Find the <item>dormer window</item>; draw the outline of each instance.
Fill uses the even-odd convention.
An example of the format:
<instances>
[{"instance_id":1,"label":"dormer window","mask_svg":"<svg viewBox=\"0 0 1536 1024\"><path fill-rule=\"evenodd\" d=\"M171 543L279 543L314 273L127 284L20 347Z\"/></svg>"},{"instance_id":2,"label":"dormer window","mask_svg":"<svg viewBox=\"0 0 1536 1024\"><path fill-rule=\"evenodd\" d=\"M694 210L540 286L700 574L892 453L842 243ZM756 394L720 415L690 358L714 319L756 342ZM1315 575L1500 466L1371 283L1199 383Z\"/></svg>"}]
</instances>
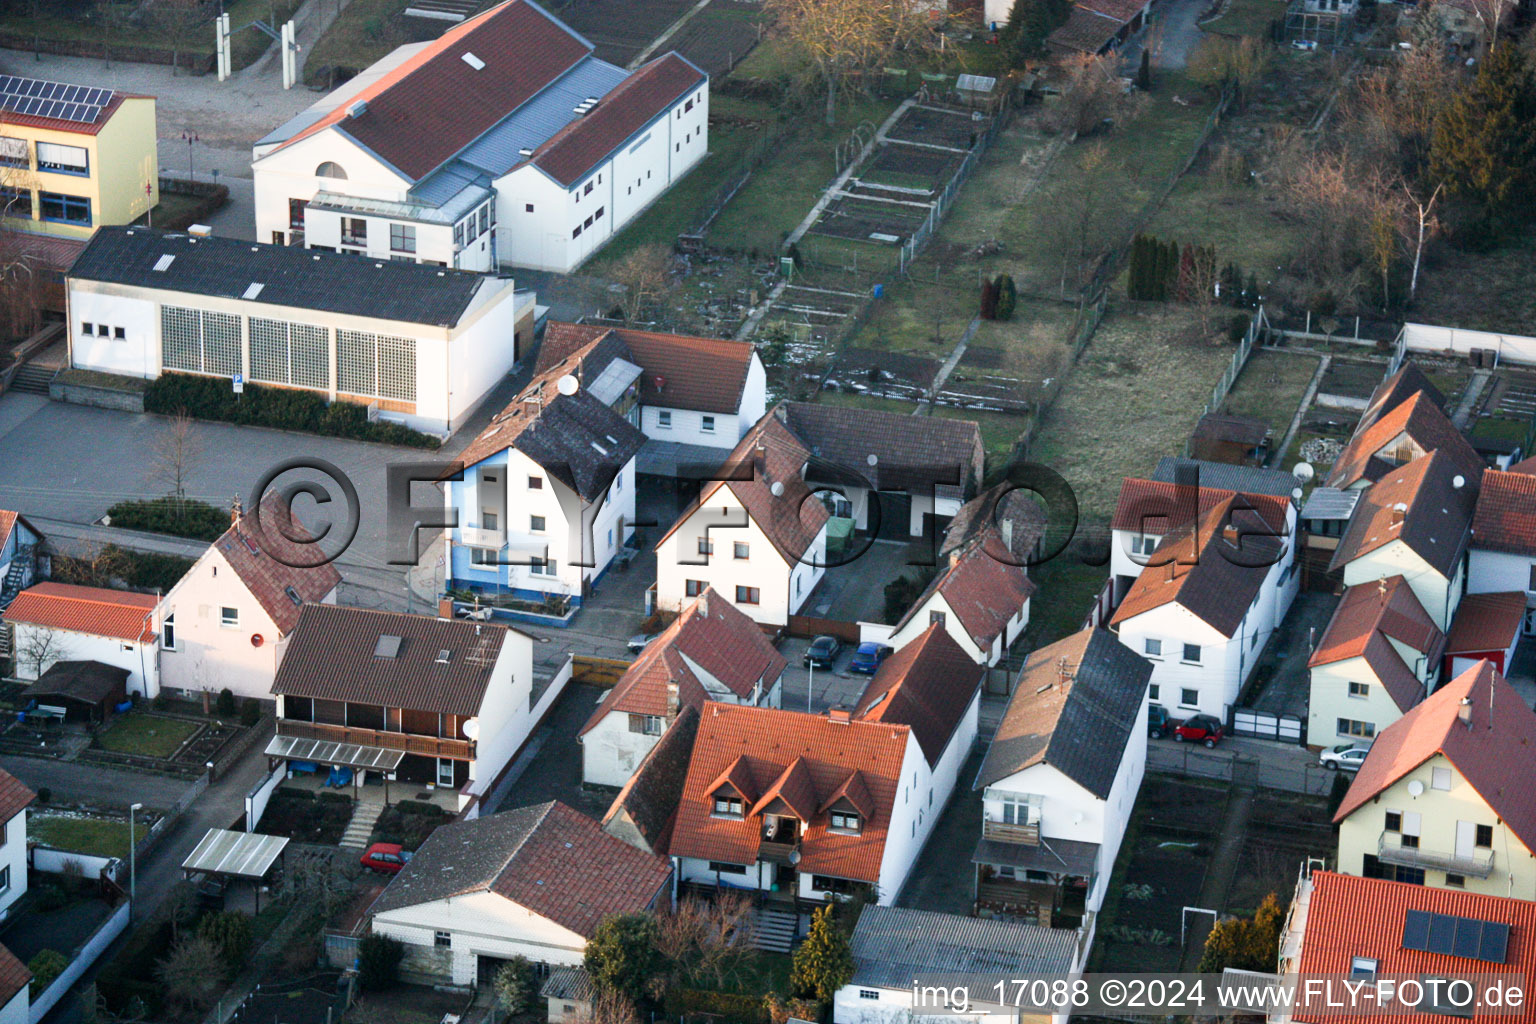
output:
<instances>
[{"instance_id":1,"label":"dormer window","mask_svg":"<svg viewBox=\"0 0 1536 1024\"><path fill-rule=\"evenodd\" d=\"M744 815L744 806L742 797L725 793L719 793L714 797L712 815L717 817L741 819Z\"/></svg>"},{"instance_id":2,"label":"dormer window","mask_svg":"<svg viewBox=\"0 0 1536 1024\"><path fill-rule=\"evenodd\" d=\"M830 816L830 829L834 832L850 834L860 834L862 825L862 819L858 813L850 811L833 811Z\"/></svg>"}]
</instances>

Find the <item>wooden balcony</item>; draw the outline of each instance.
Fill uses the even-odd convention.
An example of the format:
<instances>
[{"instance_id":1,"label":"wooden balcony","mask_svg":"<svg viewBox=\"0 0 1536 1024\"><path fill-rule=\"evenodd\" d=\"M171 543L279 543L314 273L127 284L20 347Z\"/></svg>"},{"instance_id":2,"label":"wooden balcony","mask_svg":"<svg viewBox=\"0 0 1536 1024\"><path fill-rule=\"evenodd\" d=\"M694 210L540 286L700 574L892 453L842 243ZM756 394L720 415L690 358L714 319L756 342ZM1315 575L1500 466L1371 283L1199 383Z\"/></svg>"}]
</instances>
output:
<instances>
[{"instance_id":1,"label":"wooden balcony","mask_svg":"<svg viewBox=\"0 0 1536 1024\"><path fill-rule=\"evenodd\" d=\"M1038 846L1040 842L1039 824L1014 824L985 820L983 824L983 838L1015 844Z\"/></svg>"},{"instance_id":2,"label":"wooden balcony","mask_svg":"<svg viewBox=\"0 0 1536 1024\"><path fill-rule=\"evenodd\" d=\"M475 756L475 743L469 740L435 737L406 733L296 721L279 718L276 723L276 735L402 751L408 754L463 760L473 760Z\"/></svg>"},{"instance_id":3,"label":"wooden balcony","mask_svg":"<svg viewBox=\"0 0 1536 1024\"><path fill-rule=\"evenodd\" d=\"M790 854L798 848L798 842L774 842L765 839L761 841L758 853L758 859L764 862L778 864L790 864Z\"/></svg>"}]
</instances>

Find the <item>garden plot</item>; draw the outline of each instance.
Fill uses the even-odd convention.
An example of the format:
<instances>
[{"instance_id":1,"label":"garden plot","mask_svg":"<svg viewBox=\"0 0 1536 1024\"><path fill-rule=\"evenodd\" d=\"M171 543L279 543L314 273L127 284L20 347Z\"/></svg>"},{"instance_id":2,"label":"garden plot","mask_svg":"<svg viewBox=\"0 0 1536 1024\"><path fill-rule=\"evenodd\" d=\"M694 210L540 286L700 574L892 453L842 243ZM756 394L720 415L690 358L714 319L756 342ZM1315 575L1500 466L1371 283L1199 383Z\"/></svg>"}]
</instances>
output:
<instances>
[{"instance_id":1,"label":"garden plot","mask_svg":"<svg viewBox=\"0 0 1536 1024\"><path fill-rule=\"evenodd\" d=\"M974 147L977 138L990 126L991 118L976 111L925 104L913 104L885 135L888 142L913 144L931 149L962 154Z\"/></svg>"},{"instance_id":2,"label":"garden plot","mask_svg":"<svg viewBox=\"0 0 1536 1024\"><path fill-rule=\"evenodd\" d=\"M765 20L761 0L715 0L710 5L697 12L667 45L700 67L714 78L724 77L755 47L761 36L760 26Z\"/></svg>"},{"instance_id":3,"label":"garden plot","mask_svg":"<svg viewBox=\"0 0 1536 1024\"><path fill-rule=\"evenodd\" d=\"M595 56L624 67L692 6L692 0L573 0L554 9L554 13L568 26L595 44Z\"/></svg>"},{"instance_id":4,"label":"garden plot","mask_svg":"<svg viewBox=\"0 0 1536 1024\"><path fill-rule=\"evenodd\" d=\"M883 146L862 168L851 182L872 189L889 186L931 196L953 176L964 156L960 153L897 145Z\"/></svg>"},{"instance_id":5,"label":"garden plot","mask_svg":"<svg viewBox=\"0 0 1536 1024\"><path fill-rule=\"evenodd\" d=\"M941 365L937 359L904 353L867 349L846 349L839 356L826 382L828 389L880 397L905 399L915 402L921 400L932 386Z\"/></svg>"},{"instance_id":6,"label":"garden plot","mask_svg":"<svg viewBox=\"0 0 1536 1024\"><path fill-rule=\"evenodd\" d=\"M1336 840L1325 800L1276 794L1271 791L1261 791L1254 796L1247 831L1238 861L1239 867L1221 910L1226 913L1251 914L1269 893L1275 893L1283 906L1287 903L1294 888L1300 867L1310 858L1334 859Z\"/></svg>"},{"instance_id":7,"label":"garden plot","mask_svg":"<svg viewBox=\"0 0 1536 1024\"><path fill-rule=\"evenodd\" d=\"M811 231L816 234L891 246L906 242L930 216L933 206L931 199L917 198L915 192L901 192L882 186L859 186L843 191L829 203ZM925 191L924 196L933 194Z\"/></svg>"}]
</instances>

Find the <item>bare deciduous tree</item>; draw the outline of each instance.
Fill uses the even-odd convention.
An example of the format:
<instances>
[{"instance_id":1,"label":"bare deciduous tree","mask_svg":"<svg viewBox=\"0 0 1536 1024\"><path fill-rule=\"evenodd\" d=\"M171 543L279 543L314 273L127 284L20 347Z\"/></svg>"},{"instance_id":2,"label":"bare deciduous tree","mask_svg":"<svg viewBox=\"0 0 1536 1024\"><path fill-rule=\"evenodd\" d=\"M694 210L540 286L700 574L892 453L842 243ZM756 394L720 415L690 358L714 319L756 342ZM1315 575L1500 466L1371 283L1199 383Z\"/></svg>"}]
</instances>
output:
<instances>
[{"instance_id":1,"label":"bare deciduous tree","mask_svg":"<svg viewBox=\"0 0 1536 1024\"><path fill-rule=\"evenodd\" d=\"M1060 292L1062 297L1083 287L1091 278L1095 266L1112 245L1116 226L1107 221L1110 208L1105 196L1113 193L1118 167L1110 161L1108 148L1101 142L1093 142L1084 148L1076 173L1066 177L1051 197L1044 225L1060 258Z\"/></svg>"},{"instance_id":2,"label":"bare deciduous tree","mask_svg":"<svg viewBox=\"0 0 1536 1024\"><path fill-rule=\"evenodd\" d=\"M192 1009L203 1009L210 1005L222 989L227 965L220 948L209 937L192 935L175 942L168 954L157 963L156 974L162 983L171 1002Z\"/></svg>"},{"instance_id":3,"label":"bare deciduous tree","mask_svg":"<svg viewBox=\"0 0 1536 1024\"><path fill-rule=\"evenodd\" d=\"M1084 55L1075 59L1070 66L1068 82L1060 100L1050 113L1050 124L1056 130L1077 135L1087 135L1107 120L1126 121L1135 108L1136 97L1128 96L1117 73L1118 62L1102 57Z\"/></svg>"},{"instance_id":4,"label":"bare deciduous tree","mask_svg":"<svg viewBox=\"0 0 1536 1024\"><path fill-rule=\"evenodd\" d=\"M1187 67L1189 77L1199 84L1233 89L1239 107L1243 106L1248 91L1262 76L1270 61L1270 52L1262 41L1254 37L1235 38L1218 35L1210 35L1203 39L1190 56Z\"/></svg>"},{"instance_id":5,"label":"bare deciduous tree","mask_svg":"<svg viewBox=\"0 0 1536 1024\"><path fill-rule=\"evenodd\" d=\"M566 1017L567 1024L640 1024L640 1016L634 1005L619 994L610 990L605 990L596 995L589 1009Z\"/></svg>"},{"instance_id":6,"label":"bare deciduous tree","mask_svg":"<svg viewBox=\"0 0 1536 1024\"><path fill-rule=\"evenodd\" d=\"M153 11L154 24L165 36L171 47L173 76L179 74L179 54L182 46L193 32L210 21L209 14L205 8L204 0L155 0Z\"/></svg>"},{"instance_id":7,"label":"bare deciduous tree","mask_svg":"<svg viewBox=\"0 0 1536 1024\"><path fill-rule=\"evenodd\" d=\"M646 309L668 286L671 270L671 252L665 244L657 242L637 247L616 263L609 275L623 290L621 308L626 323L633 324L641 319Z\"/></svg>"},{"instance_id":8,"label":"bare deciduous tree","mask_svg":"<svg viewBox=\"0 0 1536 1024\"><path fill-rule=\"evenodd\" d=\"M838 89L851 76L882 65L894 50L913 35L915 26L906 0L768 0L766 7L788 39L807 61L826 90L826 123L834 124Z\"/></svg>"},{"instance_id":9,"label":"bare deciduous tree","mask_svg":"<svg viewBox=\"0 0 1536 1024\"><path fill-rule=\"evenodd\" d=\"M201 442L196 433L195 421L184 411L180 411L170 420L152 452L153 464L156 475L171 488L172 507L177 517L185 513L187 479L196 468L202 452Z\"/></svg>"},{"instance_id":10,"label":"bare deciduous tree","mask_svg":"<svg viewBox=\"0 0 1536 1024\"><path fill-rule=\"evenodd\" d=\"M1439 225L1434 213L1434 209L1444 184L1437 184L1427 200L1419 200L1404 182L1403 190L1412 210L1412 239L1413 255L1408 298L1411 303L1416 296L1416 288L1422 261L1422 256L1426 242L1438 232Z\"/></svg>"},{"instance_id":11,"label":"bare deciduous tree","mask_svg":"<svg viewBox=\"0 0 1536 1024\"><path fill-rule=\"evenodd\" d=\"M37 679L54 663L70 658L71 647L67 639L60 633L48 627L25 627L15 649L18 667L27 666L32 674L30 678Z\"/></svg>"}]
</instances>

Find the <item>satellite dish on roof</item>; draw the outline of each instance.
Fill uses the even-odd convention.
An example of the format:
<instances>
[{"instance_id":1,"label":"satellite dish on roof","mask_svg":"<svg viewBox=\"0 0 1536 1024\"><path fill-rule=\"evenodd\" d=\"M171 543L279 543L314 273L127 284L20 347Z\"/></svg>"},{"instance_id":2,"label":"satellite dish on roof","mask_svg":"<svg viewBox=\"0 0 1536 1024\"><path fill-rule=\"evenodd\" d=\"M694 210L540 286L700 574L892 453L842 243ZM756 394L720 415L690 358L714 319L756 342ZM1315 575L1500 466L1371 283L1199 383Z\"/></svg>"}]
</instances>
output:
<instances>
[{"instance_id":1,"label":"satellite dish on roof","mask_svg":"<svg viewBox=\"0 0 1536 1024\"><path fill-rule=\"evenodd\" d=\"M471 718L464 721L461 726L464 736L471 740L478 740L479 734L479 723L477 718Z\"/></svg>"},{"instance_id":2,"label":"satellite dish on roof","mask_svg":"<svg viewBox=\"0 0 1536 1024\"><path fill-rule=\"evenodd\" d=\"M871 453L867 455L866 461L869 466L873 467L878 464L878 455L874 453Z\"/></svg>"},{"instance_id":3,"label":"satellite dish on roof","mask_svg":"<svg viewBox=\"0 0 1536 1024\"><path fill-rule=\"evenodd\" d=\"M1418 780L1411 780L1407 786L1407 790L1411 796L1416 798L1423 793L1425 788L1423 782Z\"/></svg>"},{"instance_id":4,"label":"satellite dish on roof","mask_svg":"<svg viewBox=\"0 0 1536 1024\"><path fill-rule=\"evenodd\" d=\"M559 393L563 395L570 396L575 395L579 389L579 382L575 376L570 374L566 374L558 378L556 386Z\"/></svg>"},{"instance_id":5,"label":"satellite dish on roof","mask_svg":"<svg viewBox=\"0 0 1536 1024\"><path fill-rule=\"evenodd\" d=\"M1463 475L1458 474L1453 479L1452 483L1454 488L1458 490L1463 489L1467 481Z\"/></svg>"},{"instance_id":6,"label":"satellite dish on roof","mask_svg":"<svg viewBox=\"0 0 1536 1024\"><path fill-rule=\"evenodd\" d=\"M1293 477L1304 484L1315 478L1315 469L1309 462L1303 461L1297 463L1292 472Z\"/></svg>"},{"instance_id":7,"label":"satellite dish on roof","mask_svg":"<svg viewBox=\"0 0 1536 1024\"><path fill-rule=\"evenodd\" d=\"M776 481L771 484L770 488L771 494L775 497L781 497L784 492L784 484L780 481Z\"/></svg>"}]
</instances>

